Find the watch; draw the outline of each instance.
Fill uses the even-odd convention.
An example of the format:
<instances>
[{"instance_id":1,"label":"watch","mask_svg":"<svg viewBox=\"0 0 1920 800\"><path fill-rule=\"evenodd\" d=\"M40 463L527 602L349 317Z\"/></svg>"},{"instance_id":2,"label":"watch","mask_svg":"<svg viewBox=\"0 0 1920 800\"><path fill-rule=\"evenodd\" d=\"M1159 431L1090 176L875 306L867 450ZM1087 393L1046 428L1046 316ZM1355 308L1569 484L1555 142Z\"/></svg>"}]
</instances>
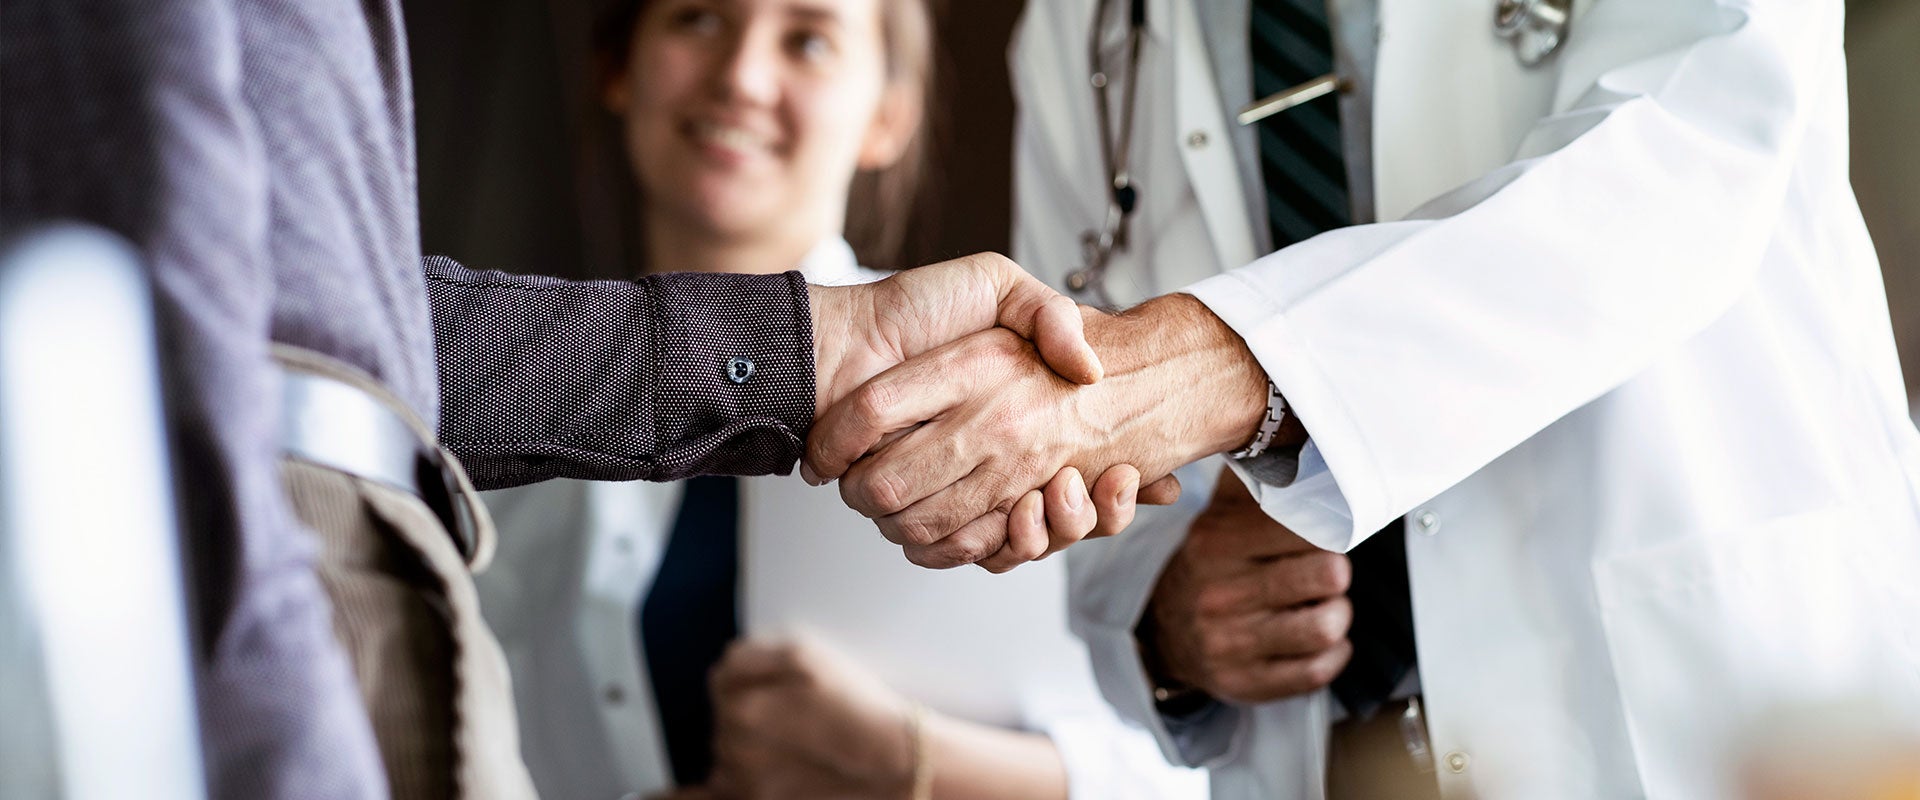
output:
<instances>
[{"instance_id":1,"label":"watch","mask_svg":"<svg viewBox=\"0 0 1920 800\"><path fill-rule=\"evenodd\" d=\"M1278 433L1290 412L1287 404L1276 384L1269 380L1268 384L1269 392L1266 412L1251 441L1243 448L1228 454L1229 458L1236 460L1249 460L1262 455L1273 443Z\"/></svg>"}]
</instances>

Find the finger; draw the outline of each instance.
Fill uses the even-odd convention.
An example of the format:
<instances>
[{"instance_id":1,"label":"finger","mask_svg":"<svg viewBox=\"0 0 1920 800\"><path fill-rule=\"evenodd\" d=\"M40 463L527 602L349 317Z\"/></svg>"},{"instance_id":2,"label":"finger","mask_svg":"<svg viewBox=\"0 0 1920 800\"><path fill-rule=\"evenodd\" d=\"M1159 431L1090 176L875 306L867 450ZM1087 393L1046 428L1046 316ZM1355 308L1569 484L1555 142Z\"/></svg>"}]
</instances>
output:
<instances>
[{"instance_id":1,"label":"finger","mask_svg":"<svg viewBox=\"0 0 1920 800\"><path fill-rule=\"evenodd\" d=\"M1092 494L1097 512L1098 522L1090 537L1095 538L1115 535L1125 529L1134 520L1141 473L1131 465L1119 464L1108 468L1096 481Z\"/></svg>"},{"instance_id":2,"label":"finger","mask_svg":"<svg viewBox=\"0 0 1920 800\"><path fill-rule=\"evenodd\" d=\"M1049 545L1048 524L1044 517L1043 494L1040 490L1031 490L1016 503L1008 519L1007 539L996 552L975 563L993 574L1002 574L1022 564L1035 560L1047 552Z\"/></svg>"},{"instance_id":3,"label":"finger","mask_svg":"<svg viewBox=\"0 0 1920 800\"><path fill-rule=\"evenodd\" d=\"M1251 622L1255 647L1254 654L1264 659L1305 657L1323 652L1346 640L1352 620L1352 607L1349 599L1341 595L1319 603L1281 610L1258 616Z\"/></svg>"},{"instance_id":4,"label":"finger","mask_svg":"<svg viewBox=\"0 0 1920 800\"><path fill-rule=\"evenodd\" d=\"M899 514L925 498L967 477L981 464L969 451L973 448L968 438L958 433L959 425L943 420L924 424L886 448L853 463L841 477L839 489L842 501L852 509L871 519ZM883 533L896 544L904 544L907 540L896 540L890 527L882 525Z\"/></svg>"},{"instance_id":5,"label":"finger","mask_svg":"<svg viewBox=\"0 0 1920 800\"><path fill-rule=\"evenodd\" d=\"M795 644L787 641L756 638L740 638L728 645L720 660L710 673L709 684L716 697L755 686L782 681L798 674L800 654Z\"/></svg>"},{"instance_id":6,"label":"finger","mask_svg":"<svg viewBox=\"0 0 1920 800\"><path fill-rule=\"evenodd\" d=\"M1345 556L1324 551L1286 557L1258 564L1256 568L1234 575L1219 578L1200 588L1196 600L1196 609L1203 613L1228 614L1258 608L1281 609L1343 595L1351 581L1351 568Z\"/></svg>"},{"instance_id":7,"label":"finger","mask_svg":"<svg viewBox=\"0 0 1920 800\"><path fill-rule=\"evenodd\" d=\"M1085 538L1093 532L1098 523L1098 514L1085 481L1078 469L1070 466L1061 470L1045 488L1045 518L1048 534L1048 545L1041 555L1057 552Z\"/></svg>"},{"instance_id":8,"label":"finger","mask_svg":"<svg viewBox=\"0 0 1920 800\"><path fill-rule=\"evenodd\" d=\"M1182 486L1177 476L1170 474L1144 486L1138 491L1137 502L1143 505L1170 505L1178 501L1182 491Z\"/></svg>"},{"instance_id":9,"label":"finger","mask_svg":"<svg viewBox=\"0 0 1920 800\"><path fill-rule=\"evenodd\" d=\"M1040 473L1037 457L1004 457L989 455L986 460L965 476L919 500L901 512L875 518L875 522L890 541L920 545L929 545L947 537L976 520L986 509L1008 510L1030 490L1043 484L1049 475L1057 471L1057 467L1046 467L1047 472ZM1005 537L1003 530L994 543Z\"/></svg>"},{"instance_id":10,"label":"finger","mask_svg":"<svg viewBox=\"0 0 1920 800\"><path fill-rule=\"evenodd\" d=\"M1324 688L1333 681L1351 658L1353 645L1343 640L1332 648L1307 658L1275 659L1264 663L1218 673L1211 685L1203 687L1220 698L1245 704L1258 704L1301 695Z\"/></svg>"},{"instance_id":11,"label":"finger","mask_svg":"<svg viewBox=\"0 0 1920 800\"><path fill-rule=\"evenodd\" d=\"M904 362L878 374L820 413L807 437L804 458L807 476L814 485L841 477L852 463L874 449L884 437L931 419L947 409L971 382L974 370L953 369L934 353L920 359Z\"/></svg>"},{"instance_id":12,"label":"finger","mask_svg":"<svg viewBox=\"0 0 1920 800\"><path fill-rule=\"evenodd\" d=\"M947 569L977 562L996 551L1004 543L1011 506L1006 510L994 509L969 523L948 537L925 545L909 544L902 547L909 562L931 569Z\"/></svg>"},{"instance_id":13,"label":"finger","mask_svg":"<svg viewBox=\"0 0 1920 800\"><path fill-rule=\"evenodd\" d=\"M1080 307L1072 301L1031 276L1011 260L997 254L976 255L975 262L995 284L999 299L997 322L1032 342L1050 368L1066 379L1082 384L1091 384L1099 380L1103 371L1099 358L1087 342Z\"/></svg>"}]
</instances>

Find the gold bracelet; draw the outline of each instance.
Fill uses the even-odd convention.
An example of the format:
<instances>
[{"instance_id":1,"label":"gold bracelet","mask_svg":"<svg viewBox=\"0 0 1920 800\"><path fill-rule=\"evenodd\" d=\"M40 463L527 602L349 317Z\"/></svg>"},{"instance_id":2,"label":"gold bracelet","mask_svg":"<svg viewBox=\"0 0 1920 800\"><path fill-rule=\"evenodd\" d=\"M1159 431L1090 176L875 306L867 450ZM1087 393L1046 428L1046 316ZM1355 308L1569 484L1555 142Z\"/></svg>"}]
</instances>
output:
<instances>
[{"instance_id":1,"label":"gold bracelet","mask_svg":"<svg viewBox=\"0 0 1920 800\"><path fill-rule=\"evenodd\" d=\"M933 764L927 724L928 709L922 704L914 700L909 713L908 724L911 747L912 767L909 800L931 800L933 792Z\"/></svg>"}]
</instances>

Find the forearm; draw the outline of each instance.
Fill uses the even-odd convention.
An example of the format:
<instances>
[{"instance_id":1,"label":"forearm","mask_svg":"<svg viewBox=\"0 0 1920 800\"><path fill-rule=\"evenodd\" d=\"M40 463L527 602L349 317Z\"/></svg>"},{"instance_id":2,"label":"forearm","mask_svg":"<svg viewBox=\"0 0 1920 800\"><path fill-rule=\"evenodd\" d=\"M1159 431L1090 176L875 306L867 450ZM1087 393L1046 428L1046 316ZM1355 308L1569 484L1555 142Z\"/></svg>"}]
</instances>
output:
<instances>
[{"instance_id":1,"label":"forearm","mask_svg":"<svg viewBox=\"0 0 1920 800\"><path fill-rule=\"evenodd\" d=\"M1087 335L1109 371L1104 381L1086 390L1091 413L1105 424L1110 434L1104 448L1114 463L1134 463L1150 478L1168 474L1173 469L1211 455L1239 449L1251 439L1266 409L1267 376L1241 337L1196 299L1183 293L1157 298L1119 315L1099 317L1089 322ZM1291 435L1304 439L1304 431L1293 431Z\"/></svg>"},{"instance_id":2,"label":"forearm","mask_svg":"<svg viewBox=\"0 0 1920 800\"><path fill-rule=\"evenodd\" d=\"M441 435L483 488L498 488L558 477L669 480L700 474L764 474L791 470L813 418L815 379L811 312L805 284L798 276L664 275L633 281L578 282L468 270L447 259L431 258L425 268L438 350L443 407Z\"/></svg>"},{"instance_id":3,"label":"forearm","mask_svg":"<svg viewBox=\"0 0 1920 800\"><path fill-rule=\"evenodd\" d=\"M1056 746L1044 735L988 726L929 712L926 725L933 776L933 797L942 800L1042 800L1068 797L1067 771Z\"/></svg>"}]
</instances>

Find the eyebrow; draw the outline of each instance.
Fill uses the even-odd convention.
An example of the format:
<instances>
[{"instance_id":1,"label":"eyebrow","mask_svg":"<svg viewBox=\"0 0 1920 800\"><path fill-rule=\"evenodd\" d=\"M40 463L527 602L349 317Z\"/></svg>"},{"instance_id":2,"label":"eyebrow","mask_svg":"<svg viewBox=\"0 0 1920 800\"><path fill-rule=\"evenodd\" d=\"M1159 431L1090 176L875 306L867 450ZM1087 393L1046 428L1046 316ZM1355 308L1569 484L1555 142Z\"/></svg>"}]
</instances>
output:
<instances>
[{"instance_id":1,"label":"eyebrow","mask_svg":"<svg viewBox=\"0 0 1920 800\"><path fill-rule=\"evenodd\" d=\"M802 2L797 2L786 5L786 12L789 17L802 21L840 25L843 21L842 16L835 8Z\"/></svg>"}]
</instances>

